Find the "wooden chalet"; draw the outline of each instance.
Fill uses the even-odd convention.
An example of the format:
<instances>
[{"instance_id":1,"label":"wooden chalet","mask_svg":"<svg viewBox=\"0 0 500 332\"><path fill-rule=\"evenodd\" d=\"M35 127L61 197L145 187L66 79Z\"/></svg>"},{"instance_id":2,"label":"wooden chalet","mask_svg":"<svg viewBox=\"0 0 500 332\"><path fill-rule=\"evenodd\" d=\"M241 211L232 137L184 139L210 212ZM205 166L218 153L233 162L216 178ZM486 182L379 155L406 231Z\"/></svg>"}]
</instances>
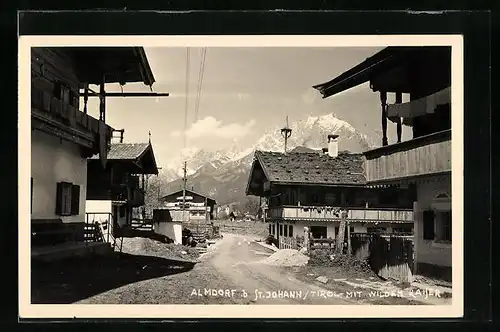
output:
<instances>
[{"instance_id":1,"label":"wooden chalet","mask_svg":"<svg viewBox=\"0 0 500 332\"><path fill-rule=\"evenodd\" d=\"M326 98L369 81L371 90L380 95L381 107L374 106L373 111L380 112L383 137L380 147L364 153L366 161L364 174L368 185L393 184L412 186L416 187L416 197L413 204L413 213L415 224L414 242L415 250L415 268L416 274L434 275L445 279L451 279L452 252L451 184L451 47L388 47L332 80L314 87ZM412 127L412 139L405 141L401 140L402 123ZM387 127L391 122L397 127L397 136L390 142L387 136ZM394 103L388 103L387 98L388 94L394 94ZM403 94L409 95L409 101L403 103Z\"/></svg>"},{"instance_id":2,"label":"wooden chalet","mask_svg":"<svg viewBox=\"0 0 500 332\"><path fill-rule=\"evenodd\" d=\"M108 153L106 166L104 170L97 155L88 160L87 196L87 200L108 200L112 202L112 209L111 213L112 219L112 232L114 237L119 237L128 234L127 229L134 228L145 228L145 230L151 230L152 225L144 222L143 218L139 220L133 217L133 212L137 210L145 205L145 194L147 182L147 175L158 175L158 169L151 143L113 143ZM94 211L86 211L90 214Z\"/></svg>"},{"instance_id":3,"label":"wooden chalet","mask_svg":"<svg viewBox=\"0 0 500 332\"><path fill-rule=\"evenodd\" d=\"M286 153L256 151L245 194L265 198L266 202L265 220L269 223L269 233L279 240L280 237L289 238L303 235L305 226L309 227L313 238L335 238L339 231L340 218L335 214L335 208L348 208L348 218L350 222L351 232L363 233L370 232L412 232L413 220L411 190L402 188L367 188L363 167L364 159L363 154L354 154L346 152L336 152L329 143L329 148L321 152L299 152L293 151Z\"/></svg>"},{"instance_id":4,"label":"wooden chalet","mask_svg":"<svg viewBox=\"0 0 500 332\"><path fill-rule=\"evenodd\" d=\"M198 192L193 189L185 189L185 198L183 195L183 190L181 189L163 196L161 199L164 208L169 210L173 220L189 223L200 224L207 224L214 219L214 215L216 212L216 200L208 195ZM184 210L184 214L181 212Z\"/></svg>"},{"instance_id":5,"label":"wooden chalet","mask_svg":"<svg viewBox=\"0 0 500 332\"><path fill-rule=\"evenodd\" d=\"M106 164L110 142L114 129L106 123L106 101L108 97L125 96L126 94L114 94L105 92L105 83L118 83L122 85L131 82L141 82L151 87L155 80L144 51L142 47L33 47L31 51L31 124L32 128L31 143L31 224L32 234L31 241L32 257L47 257L56 251L62 256L69 253L71 248L80 248L85 241L85 204L87 197L87 190L93 190L87 187L87 158L98 154L98 161L103 168ZM89 97L99 97L99 119L89 115L87 102ZM105 250L106 246L86 243L85 248L91 247ZM90 88L94 85L99 85L98 92ZM83 96L83 106L79 101Z\"/></svg>"}]
</instances>

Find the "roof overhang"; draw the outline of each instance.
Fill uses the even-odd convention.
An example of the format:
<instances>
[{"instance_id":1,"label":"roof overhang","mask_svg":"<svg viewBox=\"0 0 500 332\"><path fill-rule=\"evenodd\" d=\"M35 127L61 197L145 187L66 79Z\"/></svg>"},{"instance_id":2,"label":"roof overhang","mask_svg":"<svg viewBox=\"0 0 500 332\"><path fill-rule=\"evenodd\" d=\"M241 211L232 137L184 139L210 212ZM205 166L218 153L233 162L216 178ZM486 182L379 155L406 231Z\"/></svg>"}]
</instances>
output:
<instances>
[{"instance_id":1,"label":"roof overhang","mask_svg":"<svg viewBox=\"0 0 500 332\"><path fill-rule=\"evenodd\" d=\"M439 62L438 68L444 69L443 71L445 75L446 66L451 60L451 48L447 46L415 46L411 47L387 47L379 52L333 79L327 82L313 86L317 90L321 93L323 98L327 98L370 81L372 90L377 91L410 93L412 89L413 79L412 81L413 71L422 70L415 65L419 63L426 65ZM434 69L429 70L431 75L434 74Z\"/></svg>"},{"instance_id":2,"label":"roof overhang","mask_svg":"<svg viewBox=\"0 0 500 332\"><path fill-rule=\"evenodd\" d=\"M141 82L151 87L154 82L156 82L143 47L61 47L61 51L67 54L73 61L79 81L83 83L94 84L98 85L102 83L104 77L104 83L118 83L124 86L126 83Z\"/></svg>"}]
</instances>

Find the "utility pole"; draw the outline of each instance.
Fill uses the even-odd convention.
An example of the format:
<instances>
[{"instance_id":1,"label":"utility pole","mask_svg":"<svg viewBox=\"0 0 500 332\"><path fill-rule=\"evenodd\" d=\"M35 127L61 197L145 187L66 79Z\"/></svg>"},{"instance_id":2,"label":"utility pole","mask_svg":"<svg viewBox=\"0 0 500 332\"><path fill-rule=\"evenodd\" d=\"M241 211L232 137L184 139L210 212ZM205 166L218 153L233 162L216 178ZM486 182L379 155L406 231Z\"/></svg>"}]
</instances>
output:
<instances>
[{"instance_id":1,"label":"utility pole","mask_svg":"<svg viewBox=\"0 0 500 332\"><path fill-rule=\"evenodd\" d=\"M286 123L285 127L280 130L281 134L284 139L284 154L288 153L287 152L287 143L289 138L290 138L292 131L293 130L289 128L288 123L288 115L286 118Z\"/></svg>"},{"instance_id":2,"label":"utility pole","mask_svg":"<svg viewBox=\"0 0 500 332\"><path fill-rule=\"evenodd\" d=\"M184 222L185 214L186 193L187 177L187 163L185 160L183 170L183 203L182 207L183 211L182 216L182 222Z\"/></svg>"}]
</instances>

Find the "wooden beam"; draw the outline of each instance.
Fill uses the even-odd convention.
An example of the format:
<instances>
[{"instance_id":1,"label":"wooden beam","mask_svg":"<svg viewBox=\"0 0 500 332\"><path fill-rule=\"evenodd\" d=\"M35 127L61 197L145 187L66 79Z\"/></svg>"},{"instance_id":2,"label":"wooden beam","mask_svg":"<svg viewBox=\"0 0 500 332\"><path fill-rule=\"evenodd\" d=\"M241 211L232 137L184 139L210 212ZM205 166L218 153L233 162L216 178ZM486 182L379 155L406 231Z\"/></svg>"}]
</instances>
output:
<instances>
[{"instance_id":1,"label":"wooden beam","mask_svg":"<svg viewBox=\"0 0 500 332\"><path fill-rule=\"evenodd\" d=\"M381 91L380 94L381 105L382 113L382 135L383 133L382 141L382 145L384 146L388 145L387 132L387 92Z\"/></svg>"},{"instance_id":2,"label":"wooden beam","mask_svg":"<svg viewBox=\"0 0 500 332\"><path fill-rule=\"evenodd\" d=\"M397 143L399 143L401 142L402 134L402 126L401 117L398 117L396 121L397 129ZM402 102L402 94L401 92L397 92L395 98L395 103L397 104L401 104Z\"/></svg>"},{"instance_id":3,"label":"wooden beam","mask_svg":"<svg viewBox=\"0 0 500 332\"><path fill-rule=\"evenodd\" d=\"M103 94L101 93L96 93L90 90L88 91L91 91L90 97L100 97L104 94L104 97L165 97L169 96L169 93L144 92L107 92ZM80 93L80 97L84 94Z\"/></svg>"},{"instance_id":4,"label":"wooden beam","mask_svg":"<svg viewBox=\"0 0 500 332\"><path fill-rule=\"evenodd\" d=\"M87 106L88 102L89 92L88 84L85 84L84 93L83 92L84 102L84 113L87 114ZM80 95L81 97L81 92Z\"/></svg>"},{"instance_id":5,"label":"wooden beam","mask_svg":"<svg viewBox=\"0 0 500 332\"><path fill-rule=\"evenodd\" d=\"M100 85L100 92L99 96L100 100L100 121L101 119L104 123L105 121L105 95L104 97L105 91L105 78L103 74L102 79L102 81Z\"/></svg>"}]
</instances>

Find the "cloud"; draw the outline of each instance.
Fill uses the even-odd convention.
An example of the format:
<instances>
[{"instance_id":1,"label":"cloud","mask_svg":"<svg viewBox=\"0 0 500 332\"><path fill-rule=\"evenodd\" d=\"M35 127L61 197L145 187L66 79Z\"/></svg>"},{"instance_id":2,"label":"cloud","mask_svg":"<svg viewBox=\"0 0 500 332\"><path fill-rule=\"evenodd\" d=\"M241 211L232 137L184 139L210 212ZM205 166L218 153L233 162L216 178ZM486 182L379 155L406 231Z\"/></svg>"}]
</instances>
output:
<instances>
[{"instance_id":1,"label":"cloud","mask_svg":"<svg viewBox=\"0 0 500 332\"><path fill-rule=\"evenodd\" d=\"M315 89L311 88L308 88L302 95L302 100L306 105L310 105L314 103L318 98L318 94L319 94Z\"/></svg>"},{"instance_id":2,"label":"cloud","mask_svg":"<svg viewBox=\"0 0 500 332\"><path fill-rule=\"evenodd\" d=\"M243 124L235 123L224 125L222 125L222 122L211 116L208 116L192 124L192 126L186 131L186 135L188 138L213 137L229 139L237 139L245 136L249 133L256 123L253 119ZM179 130L172 132L171 136L176 137L180 137L183 133Z\"/></svg>"}]
</instances>

